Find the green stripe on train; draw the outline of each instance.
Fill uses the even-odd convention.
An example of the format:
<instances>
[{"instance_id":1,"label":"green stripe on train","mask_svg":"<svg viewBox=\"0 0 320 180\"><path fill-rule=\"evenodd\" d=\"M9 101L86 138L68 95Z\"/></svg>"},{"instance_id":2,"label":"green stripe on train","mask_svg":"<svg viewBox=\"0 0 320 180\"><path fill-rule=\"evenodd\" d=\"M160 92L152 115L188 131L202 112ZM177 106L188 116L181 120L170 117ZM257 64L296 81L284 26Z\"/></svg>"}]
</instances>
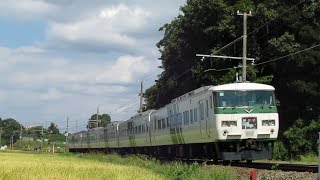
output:
<instances>
[{"instance_id":1,"label":"green stripe on train","mask_svg":"<svg viewBox=\"0 0 320 180\"><path fill-rule=\"evenodd\" d=\"M262 113L277 113L277 107L275 106L262 106L260 107L250 107L246 108L240 107L224 107L214 108L214 113L217 114L245 114Z\"/></svg>"}]
</instances>

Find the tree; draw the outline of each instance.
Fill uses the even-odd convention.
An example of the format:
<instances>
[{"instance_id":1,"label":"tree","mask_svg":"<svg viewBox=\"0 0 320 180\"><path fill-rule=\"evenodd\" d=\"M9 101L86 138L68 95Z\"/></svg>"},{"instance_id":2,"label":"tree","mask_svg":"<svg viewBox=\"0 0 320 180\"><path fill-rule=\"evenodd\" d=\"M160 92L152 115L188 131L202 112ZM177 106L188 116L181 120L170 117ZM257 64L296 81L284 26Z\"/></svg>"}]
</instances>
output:
<instances>
[{"instance_id":1,"label":"tree","mask_svg":"<svg viewBox=\"0 0 320 180\"><path fill-rule=\"evenodd\" d=\"M9 118L0 121L0 127L2 127L3 131L1 138L2 138L2 144L9 144L11 139L12 135L14 135L13 138L14 143L19 137L20 136L18 132L20 132L20 129L22 125L14 119L13 118Z\"/></svg>"},{"instance_id":2,"label":"tree","mask_svg":"<svg viewBox=\"0 0 320 180\"><path fill-rule=\"evenodd\" d=\"M36 141L36 139L40 139L44 136L43 135L47 133L46 129L42 126L34 126L32 127L31 127L27 129L26 130L26 135L29 136L33 137Z\"/></svg>"},{"instance_id":3,"label":"tree","mask_svg":"<svg viewBox=\"0 0 320 180\"><path fill-rule=\"evenodd\" d=\"M98 115L98 127L106 127L111 121L111 117L107 114L101 114L103 115ZM97 126L97 114L93 114L90 118L87 125L87 128L92 129L92 128L96 128Z\"/></svg>"},{"instance_id":4,"label":"tree","mask_svg":"<svg viewBox=\"0 0 320 180\"><path fill-rule=\"evenodd\" d=\"M238 9L242 12L251 10L254 15L248 19L248 57L255 57L255 64L266 63L256 66L248 65L248 80L252 82L267 83L275 86L277 99L282 103L279 109L281 119L280 126L282 130L289 126L300 117L304 119L316 119L320 114L320 84L318 78L320 74L320 53L319 48L306 51L290 56L285 56L320 43L320 3L314 0L308 1L274 1L242 0L235 1L219 0L187 0L186 5L181 7L182 14L160 28L164 35L157 45L161 54L160 58L162 65L160 66L164 71L159 75L155 85L146 90L145 96L148 109L161 107L168 103L174 98L199 87L206 85L215 85L234 82L236 70L214 71L205 72L206 68L223 69L239 66L240 61L230 60L207 59L203 61L196 57L196 53L236 56L242 56L242 41L237 42L228 48L220 49L242 35L242 18L236 14ZM280 57L286 57L273 61L267 62Z\"/></svg>"},{"instance_id":5,"label":"tree","mask_svg":"<svg viewBox=\"0 0 320 180\"><path fill-rule=\"evenodd\" d=\"M52 122L51 121L50 125L47 130L49 132L47 133L56 134L60 134L59 130L57 126L57 125Z\"/></svg>"}]
</instances>

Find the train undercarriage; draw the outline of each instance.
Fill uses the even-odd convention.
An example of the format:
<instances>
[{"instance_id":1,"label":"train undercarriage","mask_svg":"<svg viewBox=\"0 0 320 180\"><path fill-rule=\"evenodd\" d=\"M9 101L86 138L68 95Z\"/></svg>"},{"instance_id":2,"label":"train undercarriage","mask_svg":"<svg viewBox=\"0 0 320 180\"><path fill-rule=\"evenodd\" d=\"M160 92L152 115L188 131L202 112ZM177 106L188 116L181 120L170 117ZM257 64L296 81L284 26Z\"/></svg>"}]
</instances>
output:
<instances>
[{"instance_id":1,"label":"train undercarriage","mask_svg":"<svg viewBox=\"0 0 320 180\"><path fill-rule=\"evenodd\" d=\"M235 141L229 141L193 144L166 145L162 146L152 146L138 147L116 148L70 148L69 151L72 152L78 152L82 153L93 152L116 153L123 155L134 154L141 154L158 158L175 159L201 159L217 161L219 160L230 161L241 161L245 160L249 162L253 160L262 159L268 159L272 158L273 142L275 141L258 141L255 139L245 139L247 140Z\"/></svg>"}]
</instances>

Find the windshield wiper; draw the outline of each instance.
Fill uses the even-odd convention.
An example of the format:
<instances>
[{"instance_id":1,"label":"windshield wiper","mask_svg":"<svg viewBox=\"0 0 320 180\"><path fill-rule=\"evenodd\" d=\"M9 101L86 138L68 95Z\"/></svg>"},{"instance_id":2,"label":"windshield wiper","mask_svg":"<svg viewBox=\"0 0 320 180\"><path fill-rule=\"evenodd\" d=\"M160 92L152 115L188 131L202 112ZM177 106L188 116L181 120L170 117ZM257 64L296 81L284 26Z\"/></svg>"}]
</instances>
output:
<instances>
[{"instance_id":1,"label":"windshield wiper","mask_svg":"<svg viewBox=\"0 0 320 180\"><path fill-rule=\"evenodd\" d=\"M232 110L233 110L238 107L240 107L240 105L235 105L233 106L224 106L223 110L225 110L227 108L232 108Z\"/></svg>"},{"instance_id":2,"label":"windshield wiper","mask_svg":"<svg viewBox=\"0 0 320 180\"><path fill-rule=\"evenodd\" d=\"M263 108L266 107L270 109L273 107L270 105L264 105L260 106L261 109L265 109Z\"/></svg>"}]
</instances>

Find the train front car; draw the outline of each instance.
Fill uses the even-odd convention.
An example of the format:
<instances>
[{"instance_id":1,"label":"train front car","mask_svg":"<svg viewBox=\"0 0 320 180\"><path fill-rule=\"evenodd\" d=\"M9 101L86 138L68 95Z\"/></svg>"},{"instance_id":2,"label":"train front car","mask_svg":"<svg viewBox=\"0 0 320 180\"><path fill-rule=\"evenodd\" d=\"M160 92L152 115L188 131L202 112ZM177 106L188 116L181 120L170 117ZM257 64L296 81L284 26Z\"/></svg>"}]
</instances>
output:
<instances>
[{"instance_id":1,"label":"train front car","mask_svg":"<svg viewBox=\"0 0 320 180\"><path fill-rule=\"evenodd\" d=\"M253 83L234 83L211 87L210 90L213 91L214 103L214 116L216 132L216 147L218 154L218 159L225 160L244 160L251 161L257 159L268 159L272 157L273 144L277 137L278 136L279 122L274 93L275 88L269 85Z\"/></svg>"}]
</instances>

